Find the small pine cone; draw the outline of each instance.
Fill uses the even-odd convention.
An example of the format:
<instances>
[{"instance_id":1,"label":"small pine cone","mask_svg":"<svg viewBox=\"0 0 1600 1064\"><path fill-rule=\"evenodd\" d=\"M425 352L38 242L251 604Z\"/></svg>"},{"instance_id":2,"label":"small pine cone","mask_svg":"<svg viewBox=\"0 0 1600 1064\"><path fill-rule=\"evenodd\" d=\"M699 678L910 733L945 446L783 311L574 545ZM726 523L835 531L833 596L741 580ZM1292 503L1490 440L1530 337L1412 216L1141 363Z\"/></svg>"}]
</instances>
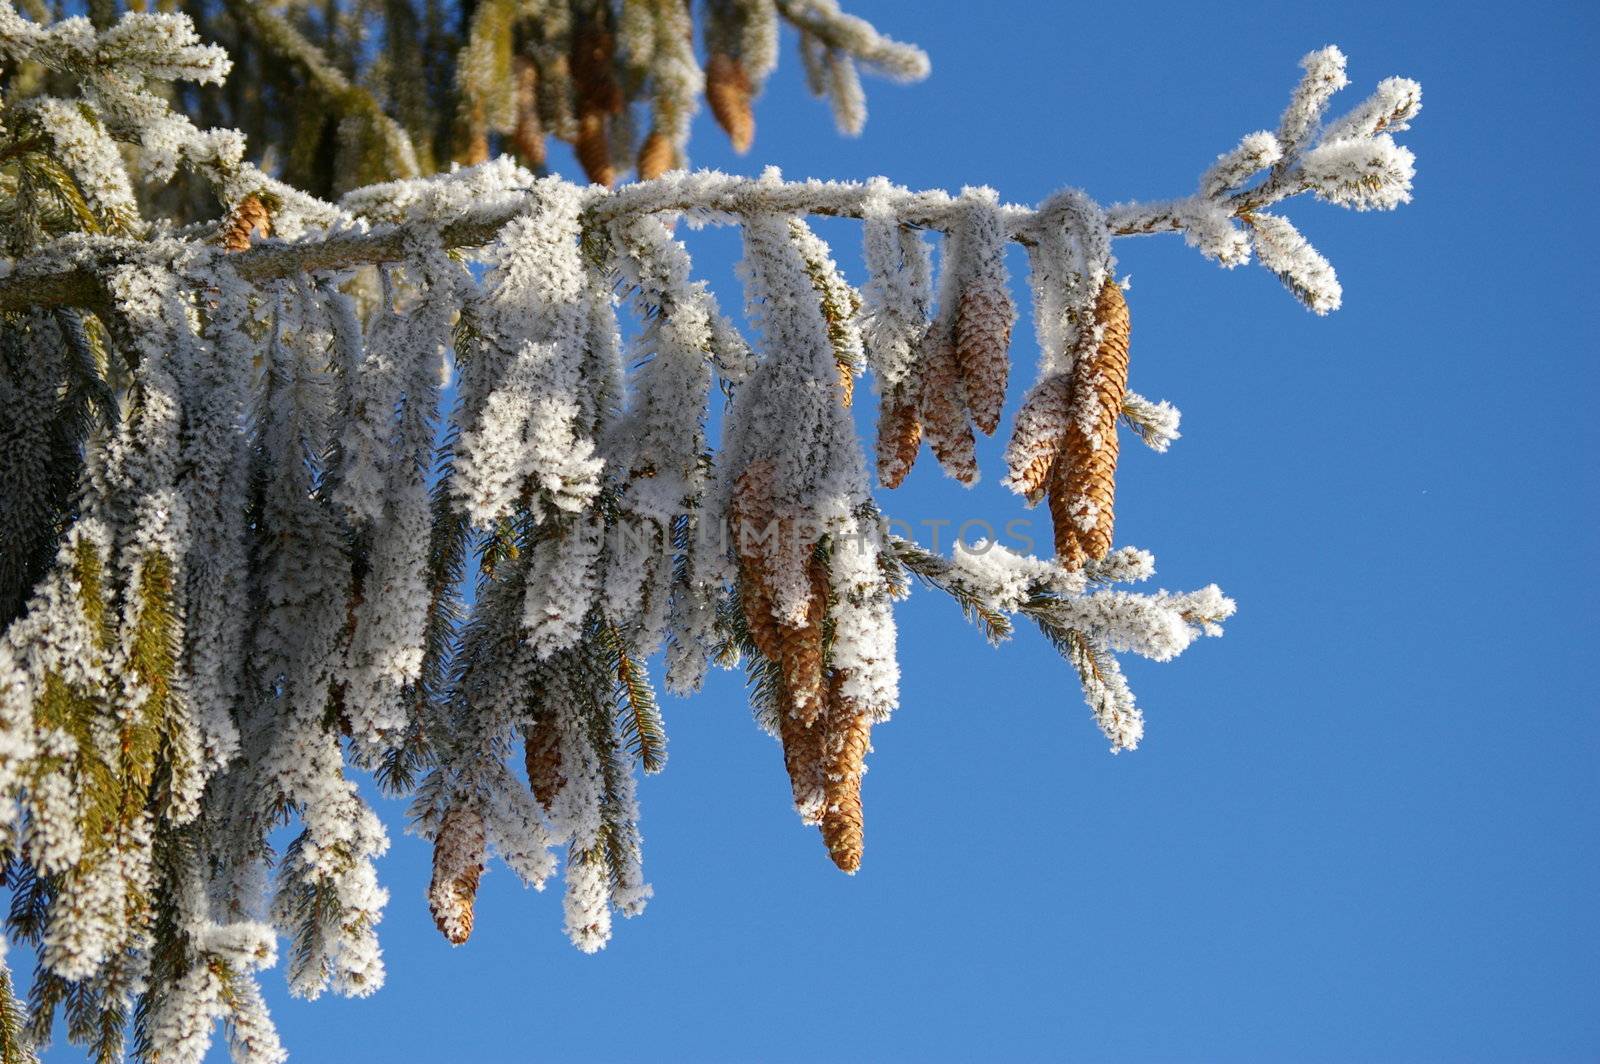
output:
<instances>
[{"instance_id":1,"label":"small pine cone","mask_svg":"<svg viewBox=\"0 0 1600 1064\"><path fill-rule=\"evenodd\" d=\"M1005 456L1008 469L1004 484L1033 502L1037 502L1049 484L1051 471L1063 447L1071 414L1072 379L1069 374L1057 374L1038 383L1025 398L1016 418L1015 425Z\"/></svg>"},{"instance_id":2,"label":"small pine cone","mask_svg":"<svg viewBox=\"0 0 1600 1064\"><path fill-rule=\"evenodd\" d=\"M587 177L593 183L609 187L614 184L615 176L607 134L607 122L604 114L598 111L588 111L581 115L578 121L577 138L574 145L575 154Z\"/></svg>"},{"instance_id":3,"label":"small pine cone","mask_svg":"<svg viewBox=\"0 0 1600 1064\"><path fill-rule=\"evenodd\" d=\"M885 389L880 401L876 446L878 478L886 488L894 489L901 484L914 465L921 444L922 428L917 411L918 403L907 384Z\"/></svg>"},{"instance_id":4,"label":"small pine cone","mask_svg":"<svg viewBox=\"0 0 1600 1064\"><path fill-rule=\"evenodd\" d=\"M739 586L740 604L745 617L745 624L759 653L769 661L781 661L782 649L781 630L773 613L773 603L760 578L760 574L751 566L741 564Z\"/></svg>"},{"instance_id":5,"label":"small pine cone","mask_svg":"<svg viewBox=\"0 0 1600 1064\"><path fill-rule=\"evenodd\" d=\"M252 194L243 198L235 205L226 218L220 232L221 243L229 252L247 251L257 233L262 236L270 235L272 223L270 211L258 195Z\"/></svg>"},{"instance_id":6,"label":"small pine cone","mask_svg":"<svg viewBox=\"0 0 1600 1064\"><path fill-rule=\"evenodd\" d=\"M531 169L542 169L546 163L545 132L539 115L538 98L538 67L530 57L519 54L515 59L515 94L516 120L511 136L512 143L521 161Z\"/></svg>"},{"instance_id":7,"label":"small pine cone","mask_svg":"<svg viewBox=\"0 0 1600 1064\"><path fill-rule=\"evenodd\" d=\"M673 168L676 153L670 140L657 129L652 128L641 145L638 154L636 166L639 179L650 180L660 176Z\"/></svg>"},{"instance_id":8,"label":"small pine cone","mask_svg":"<svg viewBox=\"0 0 1600 1064\"><path fill-rule=\"evenodd\" d=\"M769 662L782 663L781 630L774 612L774 604L766 583L766 558L764 550L771 547L768 530L773 520L771 468L767 462L755 462L736 478L728 515L730 536L739 560L740 601L746 626L757 649Z\"/></svg>"},{"instance_id":9,"label":"small pine cone","mask_svg":"<svg viewBox=\"0 0 1600 1064\"><path fill-rule=\"evenodd\" d=\"M1129 311L1120 287L1109 277L1100 290L1095 307L1095 323L1102 336L1092 355L1081 355L1074 366L1074 404L1063 453L1052 476L1051 491L1052 518L1055 522L1058 559L1066 569L1079 569L1085 558L1103 559L1111 547L1114 523L1115 474L1119 450L1117 423L1126 394L1128 367Z\"/></svg>"},{"instance_id":10,"label":"small pine cone","mask_svg":"<svg viewBox=\"0 0 1600 1064\"><path fill-rule=\"evenodd\" d=\"M804 624L796 626L782 625L779 634L781 649L780 664L786 689L791 700L791 712L808 727L816 725L826 710L826 694L824 682L824 653L823 624L827 603L827 575L820 563L812 562L812 588Z\"/></svg>"},{"instance_id":11,"label":"small pine cone","mask_svg":"<svg viewBox=\"0 0 1600 1064\"><path fill-rule=\"evenodd\" d=\"M841 696L842 676L836 673L830 683L830 701L827 728L825 772L825 803L821 831L831 858L842 871L852 874L859 868L864 846L861 780L865 770L865 758L870 749L871 719L854 702Z\"/></svg>"},{"instance_id":12,"label":"small pine cone","mask_svg":"<svg viewBox=\"0 0 1600 1064\"><path fill-rule=\"evenodd\" d=\"M482 816L469 804L457 801L446 811L434 840L433 871L428 893L429 907L438 928L452 945L460 945L467 940L473 930L475 898L483 868L485 853L485 834Z\"/></svg>"},{"instance_id":13,"label":"small pine cone","mask_svg":"<svg viewBox=\"0 0 1600 1064\"><path fill-rule=\"evenodd\" d=\"M597 5L593 18L576 28L571 39L571 72L577 96L576 104L580 115L591 112L610 114L620 113L625 104L623 93L615 75L614 60L615 38L605 26L605 12Z\"/></svg>"},{"instance_id":14,"label":"small pine cone","mask_svg":"<svg viewBox=\"0 0 1600 1064\"><path fill-rule=\"evenodd\" d=\"M722 52L713 52L705 68L705 93L712 113L721 128L728 134L732 146L737 153L744 154L752 145L755 127L752 104L753 93L750 81L741 61L737 58Z\"/></svg>"},{"instance_id":15,"label":"small pine cone","mask_svg":"<svg viewBox=\"0 0 1600 1064\"><path fill-rule=\"evenodd\" d=\"M734 489L729 504L730 535L741 563L758 573L765 571L766 553L774 548L774 532L768 531L775 519L773 469L770 462L758 459L735 478Z\"/></svg>"},{"instance_id":16,"label":"small pine cone","mask_svg":"<svg viewBox=\"0 0 1600 1064\"><path fill-rule=\"evenodd\" d=\"M976 482L978 475L974 436L968 420L960 367L949 339L949 325L936 321L925 336L921 370L919 416L934 454L947 473L963 484L970 485Z\"/></svg>"},{"instance_id":17,"label":"small pine cone","mask_svg":"<svg viewBox=\"0 0 1600 1064\"><path fill-rule=\"evenodd\" d=\"M992 435L998 426L1005 398L1009 364L1009 344L1016 313L1014 302L1004 288L988 284L977 284L962 292L955 324L955 350L974 423L986 435Z\"/></svg>"},{"instance_id":18,"label":"small pine cone","mask_svg":"<svg viewBox=\"0 0 1600 1064\"><path fill-rule=\"evenodd\" d=\"M1067 571L1076 571L1082 568L1087 559L1080 537L1081 531L1077 525L1078 514L1073 507L1073 500L1063 472L1067 465L1065 457L1055 466L1048 487L1048 503L1052 522L1056 562Z\"/></svg>"},{"instance_id":19,"label":"small pine cone","mask_svg":"<svg viewBox=\"0 0 1600 1064\"><path fill-rule=\"evenodd\" d=\"M821 721L809 727L793 713L786 696L779 700L779 732L786 770L790 779L794 806L804 823L821 824L826 803L825 743L827 731Z\"/></svg>"},{"instance_id":20,"label":"small pine cone","mask_svg":"<svg viewBox=\"0 0 1600 1064\"><path fill-rule=\"evenodd\" d=\"M554 722L546 720L529 723L524 730L524 763L532 793L541 806L548 810L566 782L562 769L559 735Z\"/></svg>"}]
</instances>

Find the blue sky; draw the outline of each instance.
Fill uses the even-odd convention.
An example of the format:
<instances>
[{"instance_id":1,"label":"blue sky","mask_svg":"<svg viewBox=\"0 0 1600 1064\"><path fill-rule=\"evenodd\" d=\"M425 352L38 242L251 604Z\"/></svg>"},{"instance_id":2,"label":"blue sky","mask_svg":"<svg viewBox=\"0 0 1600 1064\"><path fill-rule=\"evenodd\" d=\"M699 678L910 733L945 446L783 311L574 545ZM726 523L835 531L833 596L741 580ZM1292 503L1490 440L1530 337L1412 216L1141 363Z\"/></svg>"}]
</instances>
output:
<instances>
[{"instance_id":1,"label":"blue sky","mask_svg":"<svg viewBox=\"0 0 1600 1064\"><path fill-rule=\"evenodd\" d=\"M1592 650L1597 592L1596 392L1593 109L1600 8L1581 4L967 4L854 0L852 8L931 50L934 75L920 86L868 85L872 117L861 140L837 139L824 106L805 98L793 46L759 108L755 151L739 161L703 115L695 137L696 163L748 171L775 162L791 177L888 177L919 188L989 183L1018 203L1073 183L1105 201L1179 194L1244 131L1273 126L1306 50L1336 42L1351 58L1346 107L1390 73L1420 79L1426 107L1406 142L1420 161L1415 203L1393 214L1355 214L1298 200L1286 211L1341 272L1346 307L1325 320L1307 313L1261 268L1221 271L1171 236L1120 242L1120 272L1133 274L1133 387L1183 408L1185 437L1164 457L1125 446L1117 538L1155 551L1165 587L1219 583L1241 606L1226 634L1165 665L1128 664L1147 716L1147 741L1135 754L1108 755L1067 667L1031 632L993 651L942 597L920 591L899 612L905 683L900 713L877 733L865 790L869 843L862 873L846 879L791 811L778 747L751 723L738 675L717 675L700 699L667 702L671 764L640 786L653 905L596 957L577 954L562 937L559 888L527 893L498 865L485 878L472 942L452 951L434 931L424 903L428 848L400 832L381 869L394 895L384 926L390 985L369 1001L290 1002L277 972L265 979L285 1040L299 1061L752 1060L1580 1060L1600 1057L1599 714ZM884 506L902 519L1021 516L998 482L1000 443L988 442L984 483L967 492L940 477L929 456ZM701 266L732 306L732 234L699 239ZM858 280L857 230L822 227ZM1024 325L1014 346L1018 383L1032 377L1033 337Z\"/></svg>"}]
</instances>

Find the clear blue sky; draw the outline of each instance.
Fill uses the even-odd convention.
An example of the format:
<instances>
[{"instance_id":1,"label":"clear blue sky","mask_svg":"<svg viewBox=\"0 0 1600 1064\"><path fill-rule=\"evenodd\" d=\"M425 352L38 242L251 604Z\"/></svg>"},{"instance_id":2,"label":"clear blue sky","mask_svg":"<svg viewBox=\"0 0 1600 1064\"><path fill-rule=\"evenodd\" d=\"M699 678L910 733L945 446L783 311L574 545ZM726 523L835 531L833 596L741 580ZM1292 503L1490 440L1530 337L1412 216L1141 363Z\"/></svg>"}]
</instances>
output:
<instances>
[{"instance_id":1,"label":"clear blue sky","mask_svg":"<svg viewBox=\"0 0 1600 1064\"><path fill-rule=\"evenodd\" d=\"M1222 272L1170 237L1120 243L1120 271L1133 274L1133 386L1183 408L1185 437L1164 457L1126 446L1117 538L1155 551L1166 587L1219 583L1241 606L1227 633L1168 665L1129 664L1149 725L1136 754L1109 756L1066 667L1031 633L991 651L943 598L922 591L900 609L904 705L873 737L864 871L846 879L790 811L778 747L750 722L738 675L718 675L699 700L667 703L672 762L640 787L653 905L597 957L578 955L561 936L559 883L536 895L496 865L484 881L473 941L452 951L433 930L424 901L428 849L400 832L381 869L394 895L384 926L390 985L370 1001L290 1002L277 971L265 979L285 1040L298 1061L763 1060L1593 1060L1600 1056L1600 728L1593 648L1597 576L1595 262L1597 8L1586 4L968 4L854 0L847 5L933 53L934 76L916 87L869 83L870 124L858 142L834 137L825 107L805 98L793 47L759 107L755 152L736 161L702 115L695 162L744 170L775 162L791 177L889 177L915 187L991 183L1010 201L1030 202L1067 183L1105 200L1186 193L1203 166L1244 132L1273 125L1306 50L1336 42L1351 58L1346 107L1390 73L1421 80L1426 108L1405 141L1419 156L1416 203L1393 214L1354 214L1298 201L1287 212L1341 271L1346 308L1323 320L1304 311L1259 267ZM1017 516L989 442L985 484L965 493L924 463L886 506L902 518ZM701 240L703 270L737 306L727 278L737 241L725 232ZM855 229L825 229L858 279ZM1033 337L1023 326L1014 349L1021 381L1032 377Z\"/></svg>"}]
</instances>

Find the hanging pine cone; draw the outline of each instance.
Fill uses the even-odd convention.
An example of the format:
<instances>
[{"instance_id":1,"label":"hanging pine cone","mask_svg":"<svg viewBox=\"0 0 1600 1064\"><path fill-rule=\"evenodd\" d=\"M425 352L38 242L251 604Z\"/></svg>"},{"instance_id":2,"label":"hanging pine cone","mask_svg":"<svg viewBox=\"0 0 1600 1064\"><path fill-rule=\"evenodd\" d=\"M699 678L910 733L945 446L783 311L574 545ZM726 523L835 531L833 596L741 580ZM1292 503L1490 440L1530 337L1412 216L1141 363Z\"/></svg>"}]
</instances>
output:
<instances>
[{"instance_id":1,"label":"hanging pine cone","mask_svg":"<svg viewBox=\"0 0 1600 1064\"><path fill-rule=\"evenodd\" d=\"M974 435L968 419L961 370L953 347L950 325L941 319L931 325L923 343L923 354L919 362L921 370L919 418L935 456L947 473L963 484L969 485L977 482L978 474Z\"/></svg>"},{"instance_id":2,"label":"hanging pine cone","mask_svg":"<svg viewBox=\"0 0 1600 1064\"><path fill-rule=\"evenodd\" d=\"M786 770L791 782L793 805L804 824L819 824L823 819L826 803L826 730L821 722L808 726L798 717L786 695L779 700L779 733Z\"/></svg>"},{"instance_id":3,"label":"hanging pine cone","mask_svg":"<svg viewBox=\"0 0 1600 1064\"><path fill-rule=\"evenodd\" d=\"M546 164L545 133L539 114L538 95L538 66L529 56L519 55L515 58L515 96L516 120L510 139L522 163L532 169L542 169Z\"/></svg>"},{"instance_id":4,"label":"hanging pine cone","mask_svg":"<svg viewBox=\"0 0 1600 1064\"><path fill-rule=\"evenodd\" d=\"M887 488L893 489L901 484L914 465L921 443L922 427L918 414L918 404L910 382L884 389L880 402L876 444L876 458L879 481Z\"/></svg>"},{"instance_id":5,"label":"hanging pine cone","mask_svg":"<svg viewBox=\"0 0 1600 1064\"><path fill-rule=\"evenodd\" d=\"M428 894L429 906L437 927L452 945L460 945L467 940L473 929L475 899L485 859L485 836L483 820L475 808L466 802L456 801L446 810L434 841L433 872Z\"/></svg>"},{"instance_id":6,"label":"hanging pine cone","mask_svg":"<svg viewBox=\"0 0 1600 1064\"><path fill-rule=\"evenodd\" d=\"M614 183L616 175L609 139L609 115L620 113L626 103L613 69L614 38L606 23L608 7L596 4L591 14L575 28L571 41L571 71L578 112L574 149L579 162L591 182L609 187Z\"/></svg>"},{"instance_id":7,"label":"hanging pine cone","mask_svg":"<svg viewBox=\"0 0 1600 1064\"><path fill-rule=\"evenodd\" d=\"M640 180L650 180L660 176L672 169L676 153L670 140L657 129L653 127L640 146L636 166L637 173Z\"/></svg>"},{"instance_id":8,"label":"hanging pine cone","mask_svg":"<svg viewBox=\"0 0 1600 1064\"><path fill-rule=\"evenodd\" d=\"M1016 311L1011 295L1002 287L985 283L970 286L962 292L955 324L955 351L973 421L985 435L992 435L998 426L1004 404L1009 366L1009 344Z\"/></svg>"},{"instance_id":9,"label":"hanging pine cone","mask_svg":"<svg viewBox=\"0 0 1600 1064\"><path fill-rule=\"evenodd\" d=\"M755 127L752 104L753 95L750 81L741 61L737 58L722 52L713 52L705 68L705 92L712 114L721 128L728 134L732 146L737 153L744 154L752 144Z\"/></svg>"},{"instance_id":10,"label":"hanging pine cone","mask_svg":"<svg viewBox=\"0 0 1600 1064\"><path fill-rule=\"evenodd\" d=\"M1051 471L1063 447L1071 412L1072 380L1070 374L1057 374L1038 383L1025 398L1016 418L1014 430L1005 455L1008 471L1004 484L1033 502L1042 497L1049 483Z\"/></svg>"},{"instance_id":11,"label":"hanging pine cone","mask_svg":"<svg viewBox=\"0 0 1600 1064\"><path fill-rule=\"evenodd\" d=\"M818 726L826 710L826 692L824 678L824 648L823 627L827 598L827 575L821 564L813 559L810 572L812 588L804 619L800 625L780 625L781 668L785 685L791 700L791 710L807 727Z\"/></svg>"},{"instance_id":12,"label":"hanging pine cone","mask_svg":"<svg viewBox=\"0 0 1600 1064\"><path fill-rule=\"evenodd\" d=\"M252 194L243 198L235 205L226 218L219 234L222 245L231 252L248 250L254 237L270 235L272 223L270 211L258 195Z\"/></svg>"},{"instance_id":13,"label":"hanging pine cone","mask_svg":"<svg viewBox=\"0 0 1600 1064\"><path fill-rule=\"evenodd\" d=\"M1126 397L1130 322L1128 307L1120 287L1108 276L1096 299L1094 322L1102 337L1092 354L1081 354L1073 368L1073 406L1063 451L1052 474L1049 491L1058 560L1067 569L1080 569L1086 559L1104 558L1111 547L1114 522L1115 475L1119 449L1116 423Z\"/></svg>"},{"instance_id":14,"label":"hanging pine cone","mask_svg":"<svg viewBox=\"0 0 1600 1064\"><path fill-rule=\"evenodd\" d=\"M842 871L853 874L859 867L864 849L863 814L860 791L866 755L870 750L871 719L842 693L844 675L836 672L830 681L826 747L825 808L821 824L822 835L832 860Z\"/></svg>"},{"instance_id":15,"label":"hanging pine cone","mask_svg":"<svg viewBox=\"0 0 1600 1064\"><path fill-rule=\"evenodd\" d=\"M773 603L754 567L741 564L740 597L747 627L759 653L770 662L779 664L780 679L776 696L776 722L787 774L790 778L794 807L804 823L819 823L824 803L824 727L808 726L798 714L788 686L789 680L783 665L785 630L778 625L773 612Z\"/></svg>"},{"instance_id":16,"label":"hanging pine cone","mask_svg":"<svg viewBox=\"0 0 1600 1064\"><path fill-rule=\"evenodd\" d=\"M772 473L770 463L755 462L737 477L728 513L729 531L739 562L741 605L748 631L759 652L769 661L779 663L783 657L780 630L766 586L766 559L761 550L774 517L772 502Z\"/></svg>"},{"instance_id":17,"label":"hanging pine cone","mask_svg":"<svg viewBox=\"0 0 1600 1064\"><path fill-rule=\"evenodd\" d=\"M566 781L563 774L558 730L553 721L543 720L529 723L524 729L524 763L532 793L541 806L548 810Z\"/></svg>"},{"instance_id":18,"label":"hanging pine cone","mask_svg":"<svg viewBox=\"0 0 1600 1064\"><path fill-rule=\"evenodd\" d=\"M575 154L587 177L593 183L609 187L614 184L616 175L611 156L606 117L597 111L587 111L578 118L577 137L574 144Z\"/></svg>"}]
</instances>

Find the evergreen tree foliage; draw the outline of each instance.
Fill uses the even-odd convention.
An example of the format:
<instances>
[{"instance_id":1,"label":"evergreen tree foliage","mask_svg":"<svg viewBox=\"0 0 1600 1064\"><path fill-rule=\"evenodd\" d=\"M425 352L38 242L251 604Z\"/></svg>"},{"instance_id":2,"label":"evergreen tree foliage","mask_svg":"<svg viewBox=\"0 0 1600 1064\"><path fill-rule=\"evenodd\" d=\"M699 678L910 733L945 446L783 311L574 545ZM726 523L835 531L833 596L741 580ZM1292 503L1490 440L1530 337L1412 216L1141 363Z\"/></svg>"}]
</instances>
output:
<instances>
[{"instance_id":1,"label":"evergreen tree foliage","mask_svg":"<svg viewBox=\"0 0 1600 1064\"><path fill-rule=\"evenodd\" d=\"M635 777L665 768L667 731L651 671L659 651L669 691L693 694L711 667L746 669L756 721L779 741L796 811L846 873L862 866L866 834L860 786L873 739L899 704L894 605L919 584L949 595L992 644L1028 619L1070 664L1113 751L1137 748L1145 723L1116 656L1170 660L1235 610L1215 585L1188 593L1130 590L1155 572L1149 553L1113 543L1119 424L1159 452L1178 439L1177 409L1128 391L1131 315L1111 249L1121 237L1172 232L1224 267L1257 259L1317 314L1341 301L1333 269L1281 212L1300 193L1354 209L1389 209L1409 200L1414 160L1394 139L1420 108L1420 88L1396 77L1342 117L1327 117L1346 62L1334 47L1313 52L1276 130L1251 133L1212 163L1191 196L1105 208L1074 188L1022 207L983 187L945 192L685 170L689 121L702 98L740 151L755 138L754 106L786 25L846 134L865 120L859 69L915 80L928 60L824 0L384 0L373 4L182 0L154 13L91 0L83 17L0 0L0 875L12 894L5 932L37 961L25 1001L0 963L0 1062L29 1061L61 1026L97 1060L200 1061L221 1025L238 1061L285 1059L256 979L280 955L297 996L373 994L385 979L378 931L389 897L375 866L390 837L356 786L361 773L411 802L410 827L435 847L427 900L441 933L458 945L474 933L474 895L491 854L531 886L563 875L565 931L588 953L647 905ZM1008 432L1003 483L1052 514L1055 553L1036 558L988 541L937 554L889 533L885 501L927 445L941 468L964 485L979 477L975 437L1001 431L1016 318L1005 254L1021 243L1041 363ZM738 226L748 338L695 271L680 224ZM868 283L855 290L808 216L859 218ZM571 141L589 184L544 172L547 137ZM873 464L854 427L868 374L878 413ZM726 403L720 441L707 429L713 401Z\"/></svg>"}]
</instances>

